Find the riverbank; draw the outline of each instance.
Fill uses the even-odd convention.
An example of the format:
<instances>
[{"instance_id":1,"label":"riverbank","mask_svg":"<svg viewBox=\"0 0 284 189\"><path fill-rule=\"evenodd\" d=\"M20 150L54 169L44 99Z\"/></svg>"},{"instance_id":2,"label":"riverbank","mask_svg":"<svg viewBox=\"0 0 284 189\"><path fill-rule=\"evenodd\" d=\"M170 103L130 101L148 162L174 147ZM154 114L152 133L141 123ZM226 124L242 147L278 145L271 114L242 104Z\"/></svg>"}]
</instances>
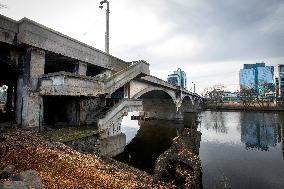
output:
<instances>
[{"instance_id":1,"label":"riverbank","mask_svg":"<svg viewBox=\"0 0 284 189\"><path fill-rule=\"evenodd\" d=\"M224 104L226 105L216 106L212 105L208 105L203 108L203 110L214 111L244 111L257 112L261 111L262 112L284 112L284 106L267 106L263 107L259 106L252 106L234 105L230 105Z\"/></svg>"}]
</instances>

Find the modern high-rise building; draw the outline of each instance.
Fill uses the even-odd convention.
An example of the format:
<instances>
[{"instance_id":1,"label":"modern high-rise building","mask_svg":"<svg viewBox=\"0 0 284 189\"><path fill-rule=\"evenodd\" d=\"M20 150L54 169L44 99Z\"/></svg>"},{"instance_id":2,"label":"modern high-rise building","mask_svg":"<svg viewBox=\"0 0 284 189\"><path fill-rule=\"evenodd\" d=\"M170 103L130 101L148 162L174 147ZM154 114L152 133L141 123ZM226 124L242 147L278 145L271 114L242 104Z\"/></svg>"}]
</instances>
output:
<instances>
[{"instance_id":1,"label":"modern high-rise building","mask_svg":"<svg viewBox=\"0 0 284 189\"><path fill-rule=\"evenodd\" d=\"M284 97L284 65L278 65L278 77L276 78L278 82L276 84L276 89L277 91L275 92L279 94L278 97Z\"/></svg>"},{"instance_id":2,"label":"modern high-rise building","mask_svg":"<svg viewBox=\"0 0 284 189\"><path fill-rule=\"evenodd\" d=\"M177 69L179 70L175 71L173 72L175 73L168 75L167 81L173 85L177 86L181 86L183 88L187 89L187 82L186 73L179 68Z\"/></svg>"},{"instance_id":3,"label":"modern high-rise building","mask_svg":"<svg viewBox=\"0 0 284 189\"><path fill-rule=\"evenodd\" d=\"M249 89L254 88L255 88L255 70L253 69L241 69L239 73L240 87L243 88Z\"/></svg>"},{"instance_id":4,"label":"modern high-rise building","mask_svg":"<svg viewBox=\"0 0 284 189\"><path fill-rule=\"evenodd\" d=\"M257 63L255 64L244 64L244 68L240 70L239 75L240 88L243 89L245 88L250 89L254 89L259 95L262 94L266 93L269 91L273 91L274 93L274 79L273 81L274 75L274 67L272 66L265 66L265 63Z\"/></svg>"}]
</instances>

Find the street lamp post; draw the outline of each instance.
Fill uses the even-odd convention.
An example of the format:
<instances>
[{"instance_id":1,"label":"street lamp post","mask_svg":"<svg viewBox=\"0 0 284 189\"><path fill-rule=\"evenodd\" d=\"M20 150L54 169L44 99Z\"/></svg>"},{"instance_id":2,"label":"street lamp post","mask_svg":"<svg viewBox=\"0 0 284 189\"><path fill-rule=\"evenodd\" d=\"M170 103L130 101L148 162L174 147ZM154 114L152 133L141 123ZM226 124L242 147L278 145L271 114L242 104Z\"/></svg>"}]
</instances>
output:
<instances>
[{"instance_id":1,"label":"street lamp post","mask_svg":"<svg viewBox=\"0 0 284 189\"><path fill-rule=\"evenodd\" d=\"M103 9L101 8L103 8L103 4L105 3L107 4L106 13L106 25L105 40L105 51L108 55L109 53L109 16L110 12L109 8L109 4L108 0L103 0L105 1L101 1L100 4L99 8Z\"/></svg>"},{"instance_id":2,"label":"street lamp post","mask_svg":"<svg viewBox=\"0 0 284 189\"><path fill-rule=\"evenodd\" d=\"M196 83L192 82L193 86L193 91L195 94L195 84Z\"/></svg>"}]
</instances>

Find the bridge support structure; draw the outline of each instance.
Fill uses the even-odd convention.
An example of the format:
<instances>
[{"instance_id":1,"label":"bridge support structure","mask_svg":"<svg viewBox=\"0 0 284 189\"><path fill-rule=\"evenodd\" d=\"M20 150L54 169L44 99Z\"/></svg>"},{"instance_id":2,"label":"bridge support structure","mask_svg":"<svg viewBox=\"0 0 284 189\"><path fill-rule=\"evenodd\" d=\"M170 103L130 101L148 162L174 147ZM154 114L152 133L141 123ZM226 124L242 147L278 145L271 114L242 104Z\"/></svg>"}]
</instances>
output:
<instances>
[{"instance_id":1,"label":"bridge support structure","mask_svg":"<svg viewBox=\"0 0 284 189\"><path fill-rule=\"evenodd\" d=\"M120 122L127 112L136 111L144 112L144 116L159 119L171 119L182 118L182 112L195 111L197 106L195 99L201 99L198 95L177 87L150 75L149 63L143 61L127 62L87 45L26 18L16 21L0 15L0 86L8 85L6 105L6 112L13 115L13 122L25 128L34 128L40 130L44 127L66 125L70 126L93 125L99 132L103 155L114 155L122 151L125 144L125 136L121 132ZM0 112L0 121L2 121L2 112Z\"/></svg>"}]
</instances>

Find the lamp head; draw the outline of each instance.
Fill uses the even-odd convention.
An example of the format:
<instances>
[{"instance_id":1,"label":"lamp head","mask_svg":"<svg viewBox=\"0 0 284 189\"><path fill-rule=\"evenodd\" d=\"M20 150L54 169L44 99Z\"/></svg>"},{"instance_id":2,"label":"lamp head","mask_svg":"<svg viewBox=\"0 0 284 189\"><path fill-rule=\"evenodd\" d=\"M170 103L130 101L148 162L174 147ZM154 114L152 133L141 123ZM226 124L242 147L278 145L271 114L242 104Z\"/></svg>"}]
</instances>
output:
<instances>
[{"instance_id":1,"label":"lamp head","mask_svg":"<svg viewBox=\"0 0 284 189\"><path fill-rule=\"evenodd\" d=\"M108 1L104 0L100 2L101 5L107 2Z\"/></svg>"},{"instance_id":2,"label":"lamp head","mask_svg":"<svg viewBox=\"0 0 284 189\"><path fill-rule=\"evenodd\" d=\"M98 7L102 9L104 7L101 5Z\"/></svg>"}]
</instances>

